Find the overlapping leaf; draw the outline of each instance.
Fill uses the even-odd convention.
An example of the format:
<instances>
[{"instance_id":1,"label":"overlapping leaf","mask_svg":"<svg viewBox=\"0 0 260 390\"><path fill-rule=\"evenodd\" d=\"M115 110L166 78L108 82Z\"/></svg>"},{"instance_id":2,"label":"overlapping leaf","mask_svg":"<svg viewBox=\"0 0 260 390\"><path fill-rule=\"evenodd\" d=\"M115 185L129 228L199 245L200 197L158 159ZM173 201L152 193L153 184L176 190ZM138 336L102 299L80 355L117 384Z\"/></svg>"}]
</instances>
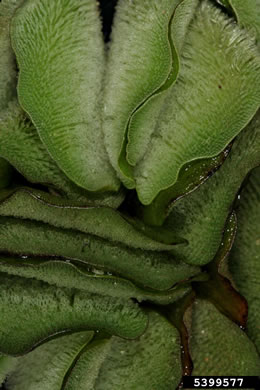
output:
<instances>
[{"instance_id":1,"label":"overlapping leaf","mask_svg":"<svg viewBox=\"0 0 260 390\"><path fill-rule=\"evenodd\" d=\"M232 205L235 199L240 187L250 170L260 164L260 114L258 113L248 126L238 137L233 146L229 156L219 170L210 179L191 194L177 202L169 218L168 223L171 227L174 234L179 235L188 240L189 245L176 247L173 252L177 256L192 264L205 264L212 260L221 242L222 233L228 216L232 209Z\"/></svg>"},{"instance_id":2,"label":"overlapping leaf","mask_svg":"<svg viewBox=\"0 0 260 390\"><path fill-rule=\"evenodd\" d=\"M102 204L117 208L123 200L123 193L113 194L93 194L82 189L77 186L67 178L50 156L40 139L35 128L18 105L16 98L16 85L17 79L15 65L15 56L11 47L11 43L9 33L11 18L16 8L23 4L24 0L15 0L11 1L3 0L0 5L0 50L1 50L0 63L0 155L8 161L32 183L43 183L49 186L54 187L73 200L77 200L82 204Z\"/></svg>"},{"instance_id":3,"label":"overlapping leaf","mask_svg":"<svg viewBox=\"0 0 260 390\"><path fill-rule=\"evenodd\" d=\"M160 191L168 188L176 182L181 167L186 163L198 159L217 156L252 118L259 106L260 100L260 60L258 52L252 39L217 9L209 3L204 1L196 14L196 18L189 28L189 32L183 52L183 59L179 77L168 98L155 125L155 129L145 155L135 170L138 196L143 204L150 204Z\"/></svg>"},{"instance_id":4,"label":"overlapping leaf","mask_svg":"<svg viewBox=\"0 0 260 390\"><path fill-rule=\"evenodd\" d=\"M137 339L130 342L116 337L91 345L81 356L76 363L64 387L65 390L113 390L117 388L124 390L146 390L157 389L164 390L173 389L177 387L180 381L182 372L181 365L180 339L178 332L165 318L154 312L149 312L149 326L144 335Z\"/></svg>"},{"instance_id":5,"label":"overlapping leaf","mask_svg":"<svg viewBox=\"0 0 260 390\"><path fill-rule=\"evenodd\" d=\"M83 207L66 204L62 205L62 200L54 196L51 196L41 191L37 191L32 189L20 188L13 190L2 192L3 199L1 202L1 192L0 195L0 215L33 220L43 222L61 228L77 230L84 233L92 234L116 243L120 243L129 247L137 248L147 250L160 251L173 249L174 245L169 245L161 243L146 236L132 226L119 212L107 207ZM174 243L174 236L171 241Z\"/></svg>"},{"instance_id":6,"label":"overlapping leaf","mask_svg":"<svg viewBox=\"0 0 260 390\"><path fill-rule=\"evenodd\" d=\"M42 143L37 133L35 128L31 122L25 115L19 106L16 100L11 101L13 102L9 102L7 110L1 112L0 131L0 155L8 161L28 180L32 183L39 183L47 185L54 188L68 198L80 205L106 205L117 208L123 200L124 196L123 192L115 193L106 193L102 194L91 193L79 187L69 180L63 172L59 168L54 160L50 156L45 147Z\"/></svg>"},{"instance_id":7,"label":"overlapping leaf","mask_svg":"<svg viewBox=\"0 0 260 390\"><path fill-rule=\"evenodd\" d=\"M103 329L112 334L127 338L136 338L145 331L147 324L146 316L137 305L130 301L91 294L74 289L68 289L51 286L46 283L31 279L27 279L1 274L0 295L0 351L6 354L15 355L25 353L50 337L67 332L76 332L82 330L88 330Z\"/></svg>"},{"instance_id":8,"label":"overlapping leaf","mask_svg":"<svg viewBox=\"0 0 260 390\"><path fill-rule=\"evenodd\" d=\"M79 0L74 1L60 0L56 1L28 0L23 6L18 9L12 22L12 43L20 69L18 89L19 101L22 106L29 114L50 154L68 177L78 185L91 191L100 190L117 190L119 185L114 173L108 162L102 140L101 123L99 112L105 56L97 7L95 0L90 0L83 2Z\"/></svg>"},{"instance_id":9,"label":"overlapping leaf","mask_svg":"<svg viewBox=\"0 0 260 390\"><path fill-rule=\"evenodd\" d=\"M178 65L174 46L172 45L170 29L173 13L180 0L163 0L159 2L155 0L148 0L124 1L120 0L116 12L109 53L104 92L104 113L103 124L106 147L112 164L124 182L129 187L134 187L134 183L131 177L131 173L127 174L119 169L119 161L120 155L125 146L129 118L140 105L157 90L161 88L166 84L173 82L176 77ZM128 164L125 160L123 170L129 171Z\"/></svg>"},{"instance_id":10,"label":"overlapping leaf","mask_svg":"<svg viewBox=\"0 0 260 390\"><path fill-rule=\"evenodd\" d=\"M126 148L126 152L127 160L130 165L134 166L143 158L149 144L150 137L154 131L154 126L158 119L163 106L170 98L170 91L173 87L178 75L179 67L182 66L180 58L189 26L194 16L199 3L199 0L186 0L184 1L178 1L170 22L169 31L169 42L171 43L173 54L173 68L171 76L168 78L167 82L143 103L133 114L129 122L128 131L128 142Z\"/></svg>"},{"instance_id":11,"label":"overlapping leaf","mask_svg":"<svg viewBox=\"0 0 260 390\"><path fill-rule=\"evenodd\" d=\"M92 267L86 268L76 262L41 258L37 259L24 256L21 258L14 258L1 256L0 261L0 271L12 275L40 280L59 287L76 288L94 294L99 294L104 296L119 297L125 299L134 298L140 302L145 301L150 301L162 305L166 305L175 301L181 298L190 292L191 288L188 282L182 283L171 289L164 291L159 291L148 289L142 289L130 281L113 275L109 272L104 272L103 270Z\"/></svg>"},{"instance_id":12,"label":"overlapping leaf","mask_svg":"<svg viewBox=\"0 0 260 390\"><path fill-rule=\"evenodd\" d=\"M17 365L15 370L8 380L7 385L10 389L17 390L50 390L61 390L63 384L64 378L79 355L86 346L91 340L93 336L93 332L81 332L76 334L63 336L55 340L53 340L41 346L26 356L21 358L17 358Z\"/></svg>"},{"instance_id":13,"label":"overlapping leaf","mask_svg":"<svg viewBox=\"0 0 260 390\"><path fill-rule=\"evenodd\" d=\"M117 274L134 281L141 285L160 290L169 289L176 283L190 277L199 272L199 268L191 266L177 260L172 259L171 256L161 252L147 251L120 246L108 241L89 234L85 234L72 230L66 229L58 229L47 224L26 220L22 220L6 217L0 218L0 232L1 236L0 247L0 251L14 254L40 256L57 256L70 259L79 260L89 265Z\"/></svg>"},{"instance_id":14,"label":"overlapping leaf","mask_svg":"<svg viewBox=\"0 0 260 390\"><path fill-rule=\"evenodd\" d=\"M93 333L89 332L83 332L73 335L60 337L41 346L24 357L17 359L17 367L8 379L7 384L11 390L34 390L36 386L38 390L56 389L73 390L115 389L117 387L123 390L133 389L148 390L158 387L163 390L177 387L181 378L181 355L179 346L180 340L178 332L165 318L154 312L149 312L149 325L146 333L134 341L124 340L117 337L110 337L98 334L91 340Z\"/></svg>"}]
</instances>

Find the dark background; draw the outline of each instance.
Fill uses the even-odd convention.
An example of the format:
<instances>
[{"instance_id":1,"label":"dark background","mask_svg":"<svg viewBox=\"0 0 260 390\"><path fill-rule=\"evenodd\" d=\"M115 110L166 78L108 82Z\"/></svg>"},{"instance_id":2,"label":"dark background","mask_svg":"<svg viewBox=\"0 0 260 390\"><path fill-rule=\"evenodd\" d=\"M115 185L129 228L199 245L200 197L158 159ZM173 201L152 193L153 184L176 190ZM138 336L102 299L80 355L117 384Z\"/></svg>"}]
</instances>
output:
<instances>
[{"instance_id":1,"label":"dark background","mask_svg":"<svg viewBox=\"0 0 260 390\"><path fill-rule=\"evenodd\" d=\"M117 0L99 0L101 12L102 19L103 25L103 32L106 43L109 39L109 36L111 31L111 27L114 13Z\"/></svg>"}]
</instances>

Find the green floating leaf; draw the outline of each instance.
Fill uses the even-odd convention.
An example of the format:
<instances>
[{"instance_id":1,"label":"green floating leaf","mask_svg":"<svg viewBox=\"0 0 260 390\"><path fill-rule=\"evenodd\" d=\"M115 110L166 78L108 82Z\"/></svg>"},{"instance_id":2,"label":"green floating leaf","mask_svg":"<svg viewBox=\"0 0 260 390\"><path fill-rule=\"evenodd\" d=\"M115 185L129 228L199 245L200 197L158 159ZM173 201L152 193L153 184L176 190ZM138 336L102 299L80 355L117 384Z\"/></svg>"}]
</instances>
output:
<instances>
[{"instance_id":1,"label":"green floating leaf","mask_svg":"<svg viewBox=\"0 0 260 390\"><path fill-rule=\"evenodd\" d=\"M123 194L114 194L94 195L78 187L67 178L51 158L40 140L34 127L25 116L15 99L16 93L16 82L15 57L11 45L9 34L9 24L12 16L16 8L23 3L23 0L3 0L0 5L0 50L1 54L0 61L0 145L0 156L4 157L8 161L30 181L36 183L43 183L52 186L68 195L72 199L76 199L86 204L86 200L89 204L105 204L109 206L117 208L123 200Z\"/></svg>"},{"instance_id":2,"label":"green floating leaf","mask_svg":"<svg viewBox=\"0 0 260 390\"><path fill-rule=\"evenodd\" d=\"M143 219L140 219L136 217L134 217L124 213L124 218L136 229L143 234L158 242L169 245L186 244L187 244L187 240L180 238L182 237L173 236L172 232L161 226L150 226L145 223ZM138 206L140 205L138 202ZM0 197L1 199L1 194Z\"/></svg>"},{"instance_id":3,"label":"green floating leaf","mask_svg":"<svg viewBox=\"0 0 260 390\"><path fill-rule=\"evenodd\" d=\"M259 111L249 125L242 132L236 140L228 157L220 169L206 182L191 194L181 199L175 206L166 223L167 229L172 229L173 235L182 237L188 241L190 245L182 246L176 246L172 252L177 258L183 259L189 263L199 265L206 264L213 259L221 242L222 236L226 221L232 209L232 205L235 199L240 187L248 173L255 167L260 164L260 113Z\"/></svg>"},{"instance_id":4,"label":"green floating leaf","mask_svg":"<svg viewBox=\"0 0 260 390\"><path fill-rule=\"evenodd\" d=\"M87 270L80 264L69 261L46 259L22 258L2 257L0 259L0 272L4 272L13 275L40 280L59 287L73 288L77 287L77 289L89 292L89 293L126 299L135 298L138 302L147 301L162 305L167 305L181 298L190 292L191 288L189 283L182 283L171 289L164 291L160 291L143 289L135 285L130 281L118 277L99 269L94 268Z\"/></svg>"},{"instance_id":5,"label":"green floating leaf","mask_svg":"<svg viewBox=\"0 0 260 390\"><path fill-rule=\"evenodd\" d=\"M200 8L196 13L196 18L190 27L183 52L182 65L178 79L170 94L157 122L155 131L152 135L147 151L142 160L137 166L134 173L138 195L141 202L146 206L152 202L159 192L172 186L178 178L179 171L185 164L194 160L213 157L219 154L247 124L252 118L260 105L260 59L257 48L251 38L245 31L240 29L218 9L207 1L203 1Z\"/></svg>"},{"instance_id":6,"label":"green floating leaf","mask_svg":"<svg viewBox=\"0 0 260 390\"><path fill-rule=\"evenodd\" d=\"M1 386L9 374L15 369L17 362L17 358L7 356L0 354L0 386Z\"/></svg>"},{"instance_id":7,"label":"green floating leaf","mask_svg":"<svg viewBox=\"0 0 260 390\"><path fill-rule=\"evenodd\" d=\"M167 390L177 388L181 378L182 372L181 365L180 340L178 332L165 318L155 312L149 312L149 325L145 333L139 338L133 341L124 340L117 337L113 337L109 340L105 340L91 343L79 358L72 370L64 386L64 390L113 390L117 389L130 390L149 390L154 389Z\"/></svg>"},{"instance_id":8,"label":"green floating leaf","mask_svg":"<svg viewBox=\"0 0 260 390\"><path fill-rule=\"evenodd\" d=\"M76 334L63 336L48 342L26 355L17 359L18 363L16 369L8 379L7 384L8 388L15 390L61 390L65 376L73 365L78 356L91 340L93 336L93 332L81 332Z\"/></svg>"},{"instance_id":9,"label":"green floating leaf","mask_svg":"<svg viewBox=\"0 0 260 390\"><path fill-rule=\"evenodd\" d=\"M1 274L0 279L0 309L1 313L0 322L0 351L5 354L16 355L25 353L51 337L66 332L76 332L82 330L88 330L103 329L109 333L128 338L136 338L145 331L147 324L147 317L134 302L118 299L109 298L84 292L74 289L57 288L42 282Z\"/></svg>"},{"instance_id":10,"label":"green floating leaf","mask_svg":"<svg viewBox=\"0 0 260 390\"><path fill-rule=\"evenodd\" d=\"M128 129L128 142L126 148L126 153L127 161L134 167L143 157L147 149L151 135L154 131L163 106L170 97L170 92L173 88L179 72L179 66L181 66L180 56L183 48L187 32L194 16L199 2L198 0L185 0L183 1L178 1L178 5L175 0L175 9L170 22L168 33L173 55L172 71L165 84L153 93L133 114L130 119Z\"/></svg>"},{"instance_id":11,"label":"green floating leaf","mask_svg":"<svg viewBox=\"0 0 260 390\"><path fill-rule=\"evenodd\" d=\"M175 78L175 60L173 52L174 48L169 40L170 36L169 30L173 13L180 0L150 0L124 1L120 0L118 5L112 32L105 83L104 96L104 111L103 124L106 147L112 164L125 184L130 188L134 188L134 183L131 179L131 173L125 177L118 165L121 152L125 146L129 118L140 105L157 90L163 87L170 79Z\"/></svg>"},{"instance_id":12,"label":"green floating leaf","mask_svg":"<svg viewBox=\"0 0 260 390\"><path fill-rule=\"evenodd\" d=\"M100 100L105 60L105 53L96 1L92 0L85 1L49 0L28 0L16 13L12 23L11 33L13 46L20 70L18 89L19 100L24 110L28 112L50 154L68 177L78 185L90 191L105 190L118 190L119 183L108 161L106 156L101 127Z\"/></svg>"},{"instance_id":13,"label":"green floating leaf","mask_svg":"<svg viewBox=\"0 0 260 390\"><path fill-rule=\"evenodd\" d=\"M48 256L57 256L76 260L80 260L86 264L103 268L106 271L120 275L134 281L143 286L160 290L165 290L171 288L174 284L187 279L200 272L198 267L191 266L173 259L167 254L160 252L145 251L118 245L92 235L82 233L72 230L62 230L43 223L20 220L12 218L0 217L0 232L1 236L0 247L0 251L15 254L39 256L43 255Z\"/></svg>"},{"instance_id":14,"label":"green floating leaf","mask_svg":"<svg viewBox=\"0 0 260 390\"><path fill-rule=\"evenodd\" d=\"M123 192L115 193L106 193L94 194L79 187L69 180L59 168L55 162L50 156L40 139L33 124L28 120L19 106L16 100L12 100L5 111L0 113L0 155L8 161L28 180L32 183L41 183L53 187L64 194L65 196L74 201L79 205L105 205L117 208L121 203L124 198Z\"/></svg>"},{"instance_id":15,"label":"green floating leaf","mask_svg":"<svg viewBox=\"0 0 260 390\"><path fill-rule=\"evenodd\" d=\"M51 196L42 192L28 189L18 189L0 203L0 215L33 220L47 223L53 226L68 229L73 229L85 233L91 234L108 240L112 242L119 243L130 247L156 251L173 249L174 246L161 243L146 236L136 229L125 219L123 215L111 208L99 207L92 207L84 208L69 206L62 207L61 202L56 202L57 197Z\"/></svg>"},{"instance_id":16,"label":"green floating leaf","mask_svg":"<svg viewBox=\"0 0 260 390\"><path fill-rule=\"evenodd\" d=\"M260 216L260 169L256 168L250 177L244 189L239 197L240 199L238 211L238 227L237 236L231 254L229 261L229 269L239 290L248 301L248 313L247 332L249 336L254 342L260 353L260 314L259 310L260 300Z\"/></svg>"},{"instance_id":17,"label":"green floating leaf","mask_svg":"<svg viewBox=\"0 0 260 390\"><path fill-rule=\"evenodd\" d=\"M210 303L205 300L198 300L193 304L192 319L192 325L190 339L191 354L194 365L194 369L192 373L195 376L258 376L260 371L260 360L254 345L248 338L246 334L235 324L223 315L219 313L217 309Z\"/></svg>"},{"instance_id":18,"label":"green floating leaf","mask_svg":"<svg viewBox=\"0 0 260 390\"><path fill-rule=\"evenodd\" d=\"M208 159L197 160L187 164L181 168L178 178L175 184L166 190L161 191L151 204L147 206L139 206L137 211L144 221L150 225L162 225L174 206L175 202L187 195L206 181L223 163L229 152L229 146L226 150L216 157Z\"/></svg>"}]
</instances>

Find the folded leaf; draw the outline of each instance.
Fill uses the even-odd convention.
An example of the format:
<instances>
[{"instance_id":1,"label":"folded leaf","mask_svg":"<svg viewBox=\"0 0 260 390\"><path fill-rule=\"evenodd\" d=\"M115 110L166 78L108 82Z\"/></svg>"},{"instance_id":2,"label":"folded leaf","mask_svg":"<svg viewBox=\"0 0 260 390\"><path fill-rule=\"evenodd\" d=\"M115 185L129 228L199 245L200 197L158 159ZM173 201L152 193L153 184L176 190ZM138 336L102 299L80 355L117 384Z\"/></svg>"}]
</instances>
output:
<instances>
[{"instance_id":1,"label":"folded leaf","mask_svg":"<svg viewBox=\"0 0 260 390\"><path fill-rule=\"evenodd\" d=\"M120 0L117 7L111 39L105 83L104 96L104 113L103 124L106 148L111 162L124 184L130 188L134 188L134 183L131 179L131 172L125 177L118 165L121 152L125 147L129 118L141 104L156 91L161 88L171 80L171 82L175 79L178 65L175 50L171 41L170 29L173 13L180 0L148 0L126 1ZM129 167L125 166L124 170L128 171Z\"/></svg>"},{"instance_id":2,"label":"folded leaf","mask_svg":"<svg viewBox=\"0 0 260 390\"><path fill-rule=\"evenodd\" d=\"M240 188L240 187L248 173L255 167L260 164L260 111L247 127L239 136L235 142L228 157L220 169L206 182L191 194L183 198L176 203L166 225L168 229L172 229L173 234L185 238L190 244L186 246L176 246L172 252L176 257L181 258L191 264L205 264L213 259L221 242L223 230L227 219L232 209L232 205Z\"/></svg>"},{"instance_id":3,"label":"folded leaf","mask_svg":"<svg viewBox=\"0 0 260 390\"><path fill-rule=\"evenodd\" d=\"M165 190L161 191L151 204L147 206L140 206L136 209L138 213L147 224L152 225L161 226L169 215L176 201L189 194L195 190L217 171L220 166L222 165L230 150L229 146L219 155L209 159L202 159L194 161L183 166L181 169L176 183Z\"/></svg>"},{"instance_id":4,"label":"folded leaf","mask_svg":"<svg viewBox=\"0 0 260 390\"><path fill-rule=\"evenodd\" d=\"M118 190L119 183L110 165L106 156L101 128L100 106L101 90L105 59L105 55L96 1L92 0L83 1L51 0L28 0L16 13L12 23L11 33L13 46L20 70L18 89L19 101L24 110L29 114L50 154L68 177L78 185L90 191L103 190Z\"/></svg>"},{"instance_id":5,"label":"folded leaf","mask_svg":"<svg viewBox=\"0 0 260 390\"><path fill-rule=\"evenodd\" d=\"M87 270L78 263L74 263L70 261L66 261L47 259L31 259L24 256L21 258L2 257L0 259L0 271L12 275L40 280L59 287L76 288L94 294L99 294L104 296L119 297L125 299L134 298L140 302L145 301L150 301L162 305L167 305L178 300L189 293L191 289L189 283L182 283L171 289L164 291L159 291L148 289L142 289L130 281L113 275L102 270L94 268Z\"/></svg>"},{"instance_id":6,"label":"folded leaf","mask_svg":"<svg viewBox=\"0 0 260 390\"><path fill-rule=\"evenodd\" d=\"M147 324L147 317L134 302L118 299L91 294L74 289L58 288L39 281L20 278L2 274L0 274L0 309L1 313L0 322L0 351L5 354L16 355L25 353L51 337L67 332L76 332L82 330L90 330L103 329L109 333L128 338L136 338L145 331Z\"/></svg>"},{"instance_id":7,"label":"folded leaf","mask_svg":"<svg viewBox=\"0 0 260 390\"><path fill-rule=\"evenodd\" d=\"M248 300L248 313L247 332L249 336L254 342L260 354L260 315L259 311L260 299L260 215L260 169L256 168L253 172L240 196L238 212L238 227L237 236L229 260L229 267L235 283L241 293Z\"/></svg>"},{"instance_id":8,"label":"folded leaf","mask_svg":"<svg viewBox=\"0 0 260 390\"><path fill-rule=\"evenodd\" d=\"M7 386L13 390L61 390L63 384L64 378L67 374L77 358L77 357L91 340L93 336L93 332L83 332L72 335L67 335L51 341L39 347L25 356L18 358L18 363L16 369L8 379Z\"/></svg>"},{"instance_id":9,"label":"folded leaf","mask_svg":"<svg viewBox=\"0 0 260 390\"><path fill-rule=\"evenodd\" d=\"M128 390L149 390L154 389L167 390L177 388L181 378L182 372L181 365L180 340L178 332L165 318L155 312L149 312L149 325L145 333L139 338L133 341L124 340L117 337L113 337L109 340L102 341L90 344L86 350L79 358L71 372L65 385L63 390L113 390L117 389Z\"/></svg>"},{"instance_id":10,"label":"folded leaf","mask_svg":"<svg viewBox=\"0 0 260 390\"><path fill-rule=\"evenodd\" d=\"M252 118L260 105L260 57L254 42L244 29L242 30L216 8L207 1L203 1L200 8L196 13L196 18L190 26L189 31L183 51L182 64L177 82L171 92L156 124L156 130L152 135L147 151L142 160L137 166L134 173L138 195L141 202L146 205L151 203L160 191L167 189L175 183L181 168L187 163L199 159L213 157L219 154L247 124Z\"/></svg>"},{"instance_id":11,"label":"folded leaf","mask_svg":"<svg viewBox=\"0 0 260 390\"><path fill-rule=\"evenodd\" d=\"M78 205L105 205L117 208L123 200L124 196L123 192L115 193L106 193L94 194L79 187L69 180L63 172L59 168L55 162L50 156L40 139L33 124L25 115L15 99L9 103L8 108L0 113L0 155L8 161L28 180L32 183L39 183L47 185L54 188L62 193L71 200L76 201Z\"/></svg>"},{"instance_id":12,"label":"folded leaf","mask_svg":"<svg viewBox=\"0 0 260 390\"><path fill-rule=\"evenodd\" d=\"M75 207L67 205L62 206L60 201L56 202L57 197L51 196L42 192L28 189L19 189L12 194L0 203L0 215L4 216L8 216L44 222L57 227L77 230L84 233L88 233L108 240L112 242L119 243L130 247L156 251L173 249L174 245L168 245L159 242L146 236L136 229L125 219L123 215L111 208L101 207L87 207L87 208L76 206Z\"/></svg>"},{"instance_id":13,"label":"folded leaf","mask_svg":"<svg viewBox=\"0 0 260 390\"><path fill-rule=\"evenodd\" d=\"M198 300L193 304L192 321L192 327L190 337L191 356L193 360L194 368L192 375L205 376L258 376L260 371L260 360L254 345L248 338L246 334L236 325L219 312L213 305L205 300Z\"/></svg>"},{"instance_id":14,"label":"folded leaf","mask_svg":"<svg viewBox=\"0 0 260 390\"><path fill-rule=\"evenodd\" d=\"M88 234L84 234L73 230L65 230L56 228L49 225L37 222L17 220L13 218L8 218L2 217L0 220L0 232L1 236L0 247L0 251L15 254L39 256L43 255L48 256L57 256L81 261L88 265L96 266L105 270L127 278L136 282L141 285L160 290L165 290L170 288L176 283L184 280L200 272L199 268L174 260L166 254L161 252L144 251L114 244L103 239Z\"/></svg>"},{"instance_id":15,"label":"folded leaf","mask_svg":"<svg viewBox=\"0 0 260 390\"><path fill-rule=\"evenodd\" d=\"M133 114L130 119L128 129L128 142L126 148L126 157L128 162L134 167L144 156L148 146L150 138L156 127L159 119L160 113L163 107L167 102L170 97L170 92L173 88L179 72L179 69L182 65L180 56L184 45L189 26L194 16L199 3L199 0L186 0L182 1L178 1L170 22L169 29L169 42L171 43L173 55L173 68L172 73L164 85L153 93Z\"/></svg>"}]
</instances>

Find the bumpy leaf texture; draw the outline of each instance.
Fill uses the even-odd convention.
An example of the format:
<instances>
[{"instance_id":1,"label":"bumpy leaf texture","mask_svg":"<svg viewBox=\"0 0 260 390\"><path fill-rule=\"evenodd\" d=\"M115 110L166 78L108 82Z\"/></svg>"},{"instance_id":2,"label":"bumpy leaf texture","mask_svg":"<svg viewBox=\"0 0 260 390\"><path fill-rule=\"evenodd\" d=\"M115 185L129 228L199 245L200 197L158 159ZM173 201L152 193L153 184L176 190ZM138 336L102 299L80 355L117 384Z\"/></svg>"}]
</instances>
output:
<instances>
[{"instance_id":1,"label":"bumpy leaf texture","mask_svg":"<svg viewBox=\"0 0 260 390\"><path fill-rule=\"evenodd\" d=\"M118 0L109 43L103 39L99 5L93 0L2 0L0 4L0 385L9 390L172 390L179 387L183 375L260 375L259 265L260 145L260 0ZM104 16L108 2L102 2Z\"/></svg>"}]
</instances>

